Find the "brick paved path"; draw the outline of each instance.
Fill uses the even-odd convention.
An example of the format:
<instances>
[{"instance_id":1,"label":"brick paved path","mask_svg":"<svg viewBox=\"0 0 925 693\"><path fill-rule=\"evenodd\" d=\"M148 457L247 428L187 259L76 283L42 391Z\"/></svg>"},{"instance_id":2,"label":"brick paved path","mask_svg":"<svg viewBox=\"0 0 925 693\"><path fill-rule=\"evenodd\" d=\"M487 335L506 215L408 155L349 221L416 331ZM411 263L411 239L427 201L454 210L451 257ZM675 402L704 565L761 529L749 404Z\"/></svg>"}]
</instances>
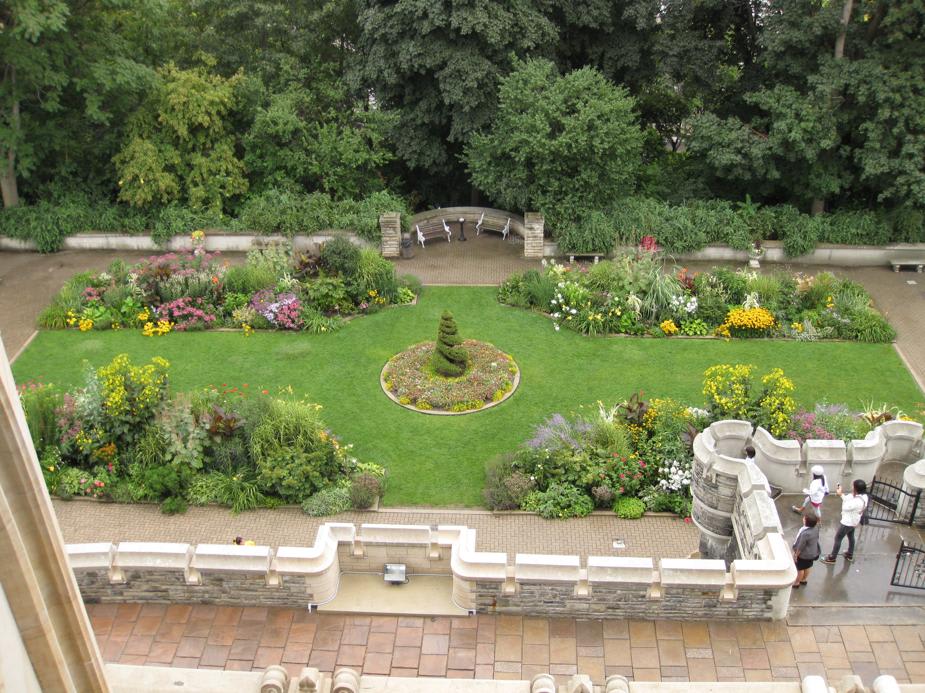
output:
<instances>
[{"instance_id":1,"label":"brick paved path","mask_svg":"<svg viewBox=\"0 0 925 693\"><path fill-rule=\"evenodd\" d=\"M495 514L485 511L446 511L390 510L382 512L349 512L330 518L311 518L295 508L260 510L234 515L226 509L215 507L192 507L183 515L166 516L154 505L128 505L75 500L69 501L52 500L66 543L80 543L106 541L157 541L199 543L225 543L239 535L263 545L312 545L318 525L325 521L386 524L463 525L477 529L477 549L485 551L501 551L509 553L542 553L614 556L613 540L623 539L627 547L618 553L624 556L686 557L698 547L698 533L695 527L675 517L647 516L638 520L621 520L611 513L595 514L586 518L567 520L545 520L531 514Z\"/></svg>"},{"instance_id":2,"label":"brick paved path","mask_svg":"<svg viewBox=\"0 0 925 693\"><path fill-rule=\"evenodd\" d=\"M826 675L831 682L855 672L868 686L878 674L890 674L900 682L925 682L925 626L788 626L783 623L696 623L555 619L484 615L466 618L378 617L310 613L304 610L175 605L99 604L87 607L105 661L133 664L249 670L280 663L295 674L307 665L329 672L343 665L377 675L525 679L546 670L563 680L577 671L588 674L599 685L607 675L620 674L637 680L710 681L793 681L811 674Z\"/></svg>"}]
</instances>

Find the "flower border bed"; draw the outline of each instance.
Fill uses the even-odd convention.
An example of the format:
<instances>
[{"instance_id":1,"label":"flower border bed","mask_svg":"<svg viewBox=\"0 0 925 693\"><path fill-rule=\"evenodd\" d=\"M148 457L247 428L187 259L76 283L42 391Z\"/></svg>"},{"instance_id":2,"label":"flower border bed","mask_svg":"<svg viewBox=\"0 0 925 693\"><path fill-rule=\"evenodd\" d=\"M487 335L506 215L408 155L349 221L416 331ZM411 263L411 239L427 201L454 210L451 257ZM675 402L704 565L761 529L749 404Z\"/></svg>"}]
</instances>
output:
<instances>
[{"instance_id":1,"label":"flower border bed","mask_svg":"<svg viewBox=\"0 0 925 693\"><path fill-rule=\"evenodd\" d=\"M383 391L390 400L404 408L418 413L434 415L464 415L484 411L508 400L519 387L521 371L513 357L487 342L481 342L477 340L465 340L463 344L468 345L476 344L487 345L509 359L516 369L511 382L511 387L502 398L496 401L489 401L481 407L457 411L453 411L442 409L421 409L412 404L405 404L386 386L385 373L391 363L397 358L422 345L435 344L431 341L422 342L412 345L392 356L382 367L379 378L380 386Z\"/></svg>"}]
</instances>

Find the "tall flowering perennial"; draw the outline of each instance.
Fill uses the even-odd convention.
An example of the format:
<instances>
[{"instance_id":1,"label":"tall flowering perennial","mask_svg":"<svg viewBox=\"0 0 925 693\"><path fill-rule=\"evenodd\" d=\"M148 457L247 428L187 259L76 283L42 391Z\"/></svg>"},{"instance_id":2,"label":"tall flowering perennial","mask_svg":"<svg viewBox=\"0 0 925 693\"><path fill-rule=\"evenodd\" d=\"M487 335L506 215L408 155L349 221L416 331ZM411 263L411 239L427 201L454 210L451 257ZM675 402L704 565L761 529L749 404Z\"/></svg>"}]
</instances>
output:
<instances>
[{"instance_id":1,"label":"tall flowering perennial","mask_svg":"<svg viewBox=\"0 0 925 693\"><path fill-rule=\"evenodd\" d=\"M703 393L707 399L708 409L718 418L726 418L745 419L749 418L750 397L752 366L740 364L731 365L727 364L720 364L708 368L704 374L704 380Z\"/></svg>"},{"instance_id":2,"label":"tall flowering perennial","mask_svg":"<svg viewBox=\"0 0 925 693\"><path fill-rule=\"evenodd\" d=\"M156 314L160 320L165 320L173 323L173 329L177 331L183 331L207 328L216 320L216 316L213 312L214 308L201 298L184 297L163 304L157 308Z\"/></svg>"},{"instance_id":3,"label":"tall flowering perennial","mask_svg":"<svg viewBox=\"0 0 925 693\"><path fill-rule=\"evenodd\" d=\"M776 368L761 378L764 388L762 396L758 402L759 410L763 420L769 424L771 434L778 438L783 438L791 426L791 417L796 407L796 403L790 395L795 389L794 383L786 377L780 368Z\"/></svg>"},{"instance_id":4,"label":"tall flowering perennial","mask_svg":"<svg viewBox=\"0 0 925 693\"><path fill-rule=\"evenodd\" d=\"M168 362L160 357L154 357L150 363L143 366L132 365L127 354L119 354L113 361L97 370L97 376L101 384L102 404L105 413L112 417L118 417L131 414L143 417L147 413L153 413L166 396Z\"/></svg>"}]
</instances>

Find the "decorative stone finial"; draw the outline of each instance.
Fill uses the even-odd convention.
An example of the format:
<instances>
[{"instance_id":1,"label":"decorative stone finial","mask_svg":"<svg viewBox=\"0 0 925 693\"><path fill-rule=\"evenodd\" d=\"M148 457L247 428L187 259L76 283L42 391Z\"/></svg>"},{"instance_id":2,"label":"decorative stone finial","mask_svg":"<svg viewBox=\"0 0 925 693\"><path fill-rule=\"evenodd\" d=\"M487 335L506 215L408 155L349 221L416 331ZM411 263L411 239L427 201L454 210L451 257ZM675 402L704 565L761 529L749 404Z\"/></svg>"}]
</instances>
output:
<instances>
[{"instance_id":1,"label":"decorative stone finial","mask_svg":"<svg viewBox=\"0 0 925 693\"><path fill-rule=\"evenodd\" d=\"M264 672L260 681L260 693L287 693L289 686L289 675L286 669L278 665L270 665Z\"/></svg>"}]
</instances>

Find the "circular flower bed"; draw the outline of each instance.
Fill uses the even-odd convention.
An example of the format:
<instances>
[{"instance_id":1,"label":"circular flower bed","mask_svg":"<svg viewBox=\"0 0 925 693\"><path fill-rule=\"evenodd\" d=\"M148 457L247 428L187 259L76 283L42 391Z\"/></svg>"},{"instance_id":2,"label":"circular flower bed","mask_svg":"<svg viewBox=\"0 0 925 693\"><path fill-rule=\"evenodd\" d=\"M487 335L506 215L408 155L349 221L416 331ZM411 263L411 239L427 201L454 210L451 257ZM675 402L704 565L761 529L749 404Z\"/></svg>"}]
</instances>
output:
<instances>
[{"instance_id":1,"label":"circular flower bed","mask_svg":"<svg viewBox=\"0 0 925 693\"><path fill-rule=\"evenodd\" d=\"M429 362L434 350L434 341L419 343L394 356L384 367L381 376L381 386L390 398L403 406L427 413L446 414L465 413L493 406L509 397L519 384L519 370L513 358L490 344L474 340L465 340L462 345L469 353L469 366L464 375L457 378L446 378L436 373Z\"/></svg>"}]
</instances>

